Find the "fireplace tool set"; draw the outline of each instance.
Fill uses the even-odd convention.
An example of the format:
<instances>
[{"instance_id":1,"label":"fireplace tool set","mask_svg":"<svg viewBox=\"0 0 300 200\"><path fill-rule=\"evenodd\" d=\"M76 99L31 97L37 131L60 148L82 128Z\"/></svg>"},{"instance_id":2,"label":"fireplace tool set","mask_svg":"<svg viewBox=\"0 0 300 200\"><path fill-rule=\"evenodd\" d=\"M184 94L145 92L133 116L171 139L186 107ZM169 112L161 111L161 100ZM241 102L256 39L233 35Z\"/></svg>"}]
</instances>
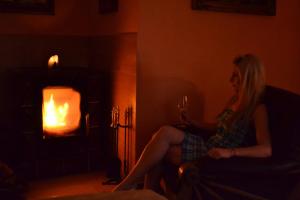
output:
<instances>
[{"instance_id":1,"label":"fireplace tool set","mask_svg":"<svg viewBox=\"0 0 300 200\"><path fill-rule=\"evenodd\" d=\"M124 152L123 161L123 173L125 177L128 173L129 169L130 146L129 128L131 127L132 121L132 107L129 107L125 109L124 116L124 125L120 124L120 111L119 106L115 106L117 107L113 107L111 114L111 124L110 126L113 130L113 154L110 162L108 166L107 175L109 179L102 184L118 184L121 180L121 161L118 155L119 133L119 128L123 128L124 130L124 149L123 154Z\"/></svg>"}]
</instances>

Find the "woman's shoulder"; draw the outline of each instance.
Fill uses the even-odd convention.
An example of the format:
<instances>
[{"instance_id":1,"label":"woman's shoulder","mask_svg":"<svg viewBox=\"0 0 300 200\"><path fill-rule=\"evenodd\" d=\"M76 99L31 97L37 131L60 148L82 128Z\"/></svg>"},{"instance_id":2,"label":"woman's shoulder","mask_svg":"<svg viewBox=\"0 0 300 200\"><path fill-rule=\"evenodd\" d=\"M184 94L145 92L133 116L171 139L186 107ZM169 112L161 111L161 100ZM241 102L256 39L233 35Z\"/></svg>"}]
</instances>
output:
<instances>
[{"instance_id":1,"label":"woman's shoulder","mask_svg":"<svg viewBox=\"0 0 300 200\"><path fill-rule=\"evenodd\" d=\"M254 112L254 118L265 116L267 116L267 110L265 104L261 103L257 105Z\"/></svg>"},{"instance_id":2,"label":"woman's shoulder","mask_svg":"<svg viewBox=\"0 0 300 200\"><path fill-rule=\"evenodd\" d=\"M265 104L261 102L262 103L257 104L255 111L256 110L266 110L266 105Z\"/></svg>"}]
</instances>

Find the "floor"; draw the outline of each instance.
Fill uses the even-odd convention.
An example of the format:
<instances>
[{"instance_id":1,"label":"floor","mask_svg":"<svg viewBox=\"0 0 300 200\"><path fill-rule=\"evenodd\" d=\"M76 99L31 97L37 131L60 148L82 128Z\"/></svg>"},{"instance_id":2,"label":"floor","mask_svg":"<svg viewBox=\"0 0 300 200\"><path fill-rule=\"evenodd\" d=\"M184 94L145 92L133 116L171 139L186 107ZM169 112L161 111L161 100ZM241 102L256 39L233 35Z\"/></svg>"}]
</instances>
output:
<instances>
[{"instance_id":1,"label":"floor","mask_svg":"<svg viewBox=\"0 0 300 200\"><path fill-rule=\"evenodd\" d=\"M39 199L56 197L72 195L84 194L88 194L102 192L107 192L113 189L114 185L102 185L102 182L107 181L107 179L103 173L91 173L89 174L84 174L68 176L37 181L30 182L28 191L26 195L26 200L35 200Z\"/></svg>"}]
</instances>

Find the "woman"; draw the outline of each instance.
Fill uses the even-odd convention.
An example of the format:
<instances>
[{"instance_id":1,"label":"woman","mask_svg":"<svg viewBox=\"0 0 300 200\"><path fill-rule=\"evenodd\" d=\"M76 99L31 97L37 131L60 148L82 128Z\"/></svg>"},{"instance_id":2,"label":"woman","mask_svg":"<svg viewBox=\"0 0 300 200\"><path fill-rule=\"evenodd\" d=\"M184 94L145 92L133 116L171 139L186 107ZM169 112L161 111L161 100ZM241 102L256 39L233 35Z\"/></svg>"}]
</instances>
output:
<instances>
[{"instance_id":1,"label":"woman","mask_svg":"<svg viewBox=\"0 0 300 200\"><path fill-rule=\"evenodd\" d=\"M144 188L158 189L161 172L161 162L166 159L174 164L179 164L183 162L196 160L203 156L208 156L214 159L224 159L236 156L241 157L266 157L271 156L272 152L268 127L268 120L265 106L261 103L261 99L265 85L264 70L263 66L257 57L251 54L247 54L234 59L234 68L230 81L234 90L234 94L223 111L219 115L215 124L198 124L188 119L186 113L182 111L182 118L186 124L199 127L198 128L209 130L214 133L206 139L201 133L190 133L188 130L176 128L172 126L163 126L154 134L152 138L146 146L140 158L130 173L113 191L130 189L135 184L137 180L146 175ZM251 144L251 136L256 139L256 142Z\"/></svg>"}]
</instances>

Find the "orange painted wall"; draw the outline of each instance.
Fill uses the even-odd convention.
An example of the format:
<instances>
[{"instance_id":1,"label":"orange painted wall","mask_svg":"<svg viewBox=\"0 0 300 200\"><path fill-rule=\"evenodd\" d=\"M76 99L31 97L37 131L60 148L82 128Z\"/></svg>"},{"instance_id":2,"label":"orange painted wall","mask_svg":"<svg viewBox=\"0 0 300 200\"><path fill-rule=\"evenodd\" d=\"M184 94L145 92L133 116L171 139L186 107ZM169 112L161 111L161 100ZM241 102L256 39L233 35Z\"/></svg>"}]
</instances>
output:
<instances>
[{"instance_id":1,"label":"orange painted wall","mask_svg":"<svg viewBox=\"0 0 300 200\"><path fill-rule=\"evenodd\" d=\"M226 100L231 95L231 89L228 81L232 68L232 58L238 54L251 52L258 55L265 62L268 83L283 88L300 93L300 37L300 11L300 0L277 0L277 16L264 16L190 10L190 1L182 0L153 0L151 1L140 1L140 7L138 41L137 97L137 141L139 141L137 148L139 153L154 131L163 124L175 122L177 118L176 105L182 95L189 95L190 108L193 117L200 120L212 121L217 114L224 105Z\"/></svg>"},{"instance_id":2,"label":"orange painted wall","mask_svg":"<svg viewBox=\"0 0 300 200\"><path fill-rule=\"evenodd\" d=\"M3 34L31 35L90 35L90 16L92 12L97 12L96 8L92 9L89 1L74 0L70 2L69 0L60 0L55 2L55 15L36 15L26 14L4 13L0 13L0 33Z\"/></svg>"},{"instance_id":3,"label":"orange painted wall","mask_svg":"<svg viewBox=\"0 0 300 200\"><path fill-rule=\"evenodd\" d=\"M137 32L137 28L138 0L119 0L119 11L111 14L100 14L98 11L98 0L90 0L86 1L80 0L57 0L55 3L55 15L38 15L26 14L4 13L0 13L0 34L35 35L77 35L84 36L107 35L132 32Z\"/></svg>"}]
</instances>

